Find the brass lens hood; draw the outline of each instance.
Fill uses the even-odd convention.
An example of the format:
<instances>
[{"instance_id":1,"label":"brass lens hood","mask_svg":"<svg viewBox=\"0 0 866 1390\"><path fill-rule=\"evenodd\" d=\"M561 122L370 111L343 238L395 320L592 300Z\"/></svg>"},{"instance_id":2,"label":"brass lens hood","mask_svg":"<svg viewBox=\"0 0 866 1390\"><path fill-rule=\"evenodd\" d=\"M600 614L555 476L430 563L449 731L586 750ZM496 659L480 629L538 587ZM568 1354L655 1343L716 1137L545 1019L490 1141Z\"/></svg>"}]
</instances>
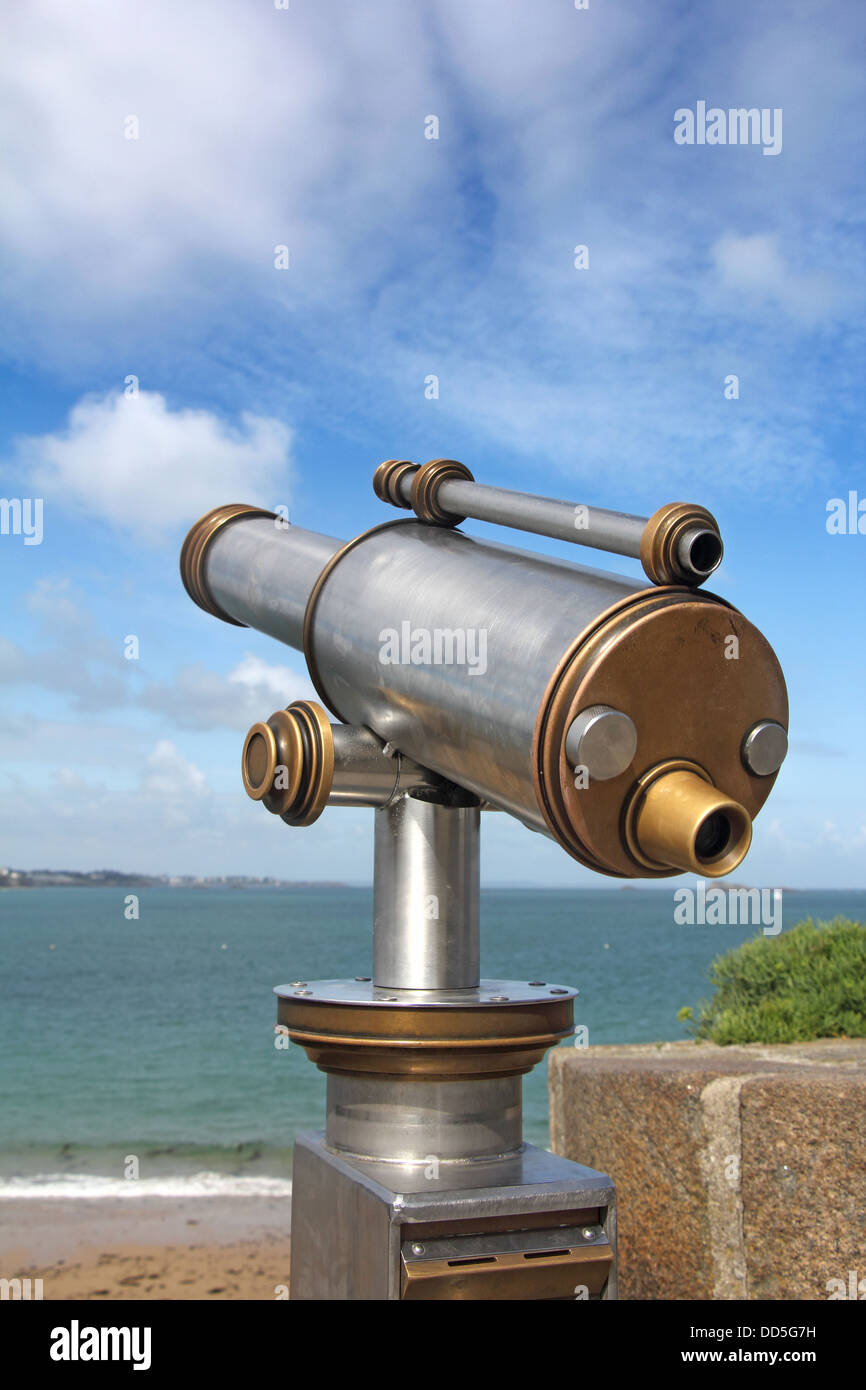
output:
<instances>
[{"instance_id":1,"label":"brass lens hood","mask_svg":"<svg viewBox=\"0 0 866 1390\"><path fill-rule=\"evenodd\" d=\"M231 625L243 627L248 626L229 616L214 600L207 589L205 577L205 562L208 549L216 534L225 526L242 517L259 516L275 518L275 513L246 504L228 504L209 511L196 522L187 534L182 546L180 560L180 574L186 591L196 604L206 612Z\"/></svg>"}]
</instances>

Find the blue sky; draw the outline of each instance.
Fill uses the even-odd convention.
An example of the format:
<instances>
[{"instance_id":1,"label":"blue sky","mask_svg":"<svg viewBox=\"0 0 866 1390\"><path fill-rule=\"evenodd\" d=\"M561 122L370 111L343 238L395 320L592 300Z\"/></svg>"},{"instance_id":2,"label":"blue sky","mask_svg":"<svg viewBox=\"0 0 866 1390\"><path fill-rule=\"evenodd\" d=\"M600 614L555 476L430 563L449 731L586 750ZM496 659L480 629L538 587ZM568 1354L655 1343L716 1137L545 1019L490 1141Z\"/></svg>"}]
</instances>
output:
<instances>
[{"instance_id":1,"label":"blue sky","mask_svg":"<svg viewBox=\"0 0 866 1390\"><path fill-rule=\"evenodd\" d=\"M484 482L645 514L678 497L701 502L719 517L728 553L712 587L746 612L776 647L790 687L792 751L756 828L744 878L762 884L866 887L864 708L864 534L828 535L827 501L865 491L863 407L864 8L850 3L689 3L595 0L579 11L568 0L291 3L288 10L236 0L70 5L33 0L6 17L0 104L7 137L1 158L0 496L44 499L43 543L0 535L0 864L368 880L372 866L369 814L331 810L310 830L291 831L244 798L238 774L240 744L248 723L310 690L300 655L203 615L179 587L176 555L189 524L212 505L235 500L286 505L297 524L347 537L386 517L369 484L381 458L458 457ZM602 883L541 837L498 815L485 826L483 864L488 882ZM674 113L698 105L782 109L782 147L676 144ZM140 660L124 660L125 635L140 638ZM573 548L533 538L529 544L563 556ZM574 269L574 246L589 247L589 268ZM274 247L286 245L289 269L275 269ZM429 374L439 377L439 399L424 396ZM739 377L739 398L726 399L725 379ZM638 576L632 561L601 562Z\"/></svg>"}]
</instances>

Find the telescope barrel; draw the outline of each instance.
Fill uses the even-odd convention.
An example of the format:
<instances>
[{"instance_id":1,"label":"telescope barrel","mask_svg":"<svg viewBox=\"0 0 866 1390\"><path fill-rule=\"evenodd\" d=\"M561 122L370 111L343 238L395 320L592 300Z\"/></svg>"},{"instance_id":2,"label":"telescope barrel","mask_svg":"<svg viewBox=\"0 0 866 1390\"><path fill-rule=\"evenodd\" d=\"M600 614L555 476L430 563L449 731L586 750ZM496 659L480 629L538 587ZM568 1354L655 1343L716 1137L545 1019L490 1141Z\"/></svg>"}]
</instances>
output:
<instances>
[{"instance_id":1,"label":"telescope barrel","mask_svg":"<svg viewBox=\"0 0 866 1390\"><path fill-rule=\"evenodd\" d=\"M572 856L599 872L626 877L656 877L695 867L710 877L731 870L748 848L751 820L767 797L777 768L757 774L741 751L759 722L787 726L787 699L779 664L762 635L723 599L683 586L653 586L552 558L471 538L449 527L407 519L386 523L346 544L288 525L256 509L237 506L210 513L194 526L184 545L181 567L187 589L199 605L232 623L249 625L303 651L323 703L347 724L364 727L417 763L556 839ZM623 713L635 727L632 759L583 778L568 757L567 736L577 716L596 707ZM659 838L642 829L656 823L642 803L661 804L667 783L658 784L657 769L693 775L678 778L681 843L658 858ZM738 809L701 812L707 781ZM710 813L716 817L712 836L702 828Z\"/></svg>"},{"instance_id":2,"label":"telescope barrel","mask_svg":"<svg viewBox=\"0 0 866 1390\"><path fill-rule=\"evenodd\" d=\"M457 532L406 520L373 533L336 563L321 590L311 621L313 670L322 698L347 722L369 724L379 735L418 761L544 831L545 825L532 784L531 746L538 713L553 671L575 636L603 611L634 593L634 583L490 543L475 541Z\"/></svg>"},{"instance_id":3,"label":"telescope barrel","mask_svg":"<svg viewBox=\"0 0 866 1390\"><path fill-rule=\"evenodd\" d=\"M373 487L380 499L399 507L415 510L420 519L452 524L470 518L640 559L649 578L656 583L680 582L695 586L706 580L722 560L723 546L717 522L707 510L692 504L674 503L661 508L650 518L479 484L464 465L455 460L437 459L421 467L407 461L387 460L376 470Z\"/></svg>"}]
</instances>

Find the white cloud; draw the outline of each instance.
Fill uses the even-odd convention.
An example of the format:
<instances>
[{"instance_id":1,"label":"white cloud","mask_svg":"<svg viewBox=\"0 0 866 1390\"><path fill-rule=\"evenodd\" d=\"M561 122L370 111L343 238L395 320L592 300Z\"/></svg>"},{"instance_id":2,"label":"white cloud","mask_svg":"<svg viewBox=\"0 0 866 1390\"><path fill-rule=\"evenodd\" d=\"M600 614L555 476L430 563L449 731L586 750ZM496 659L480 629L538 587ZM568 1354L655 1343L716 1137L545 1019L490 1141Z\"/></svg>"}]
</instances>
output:
<instances>
[{"instance_id":1,"label":"white cloud","mask_svg":"<svg viewBox=\"0 0 866 1390\"><path fill-rule=\"evenodd\" d=\"M794 270L786 261L781 250L778 236L765 234L743 235L726 233L712 246L711 253L725 293L744 294L751 306L773 301L795 318L808 322L814 322L832 315L840 302L840 289L828 275Z\"/></svg>"},{"instance_id":2,"label":"white cloud","mask_svg":"<svg viewBox=\"0 0 866 1390\"><path fill-rule=\"evenodd\" d=\"M245 797L236 774L221 792L225 769L216 754L206 771L172 740L144 743L139 733L119 728L101 730L45 724L23 716L17 727L0 719L0 837L4 862L14 867L116 868L147 873L276 874L290 879L369 880L372 862L370 813L343 809L321 818L312 828L292 831ZM12 763L30 746L46 749L44 761L34 764L32 755L16 766ZM60 768L50 759L60 747L66 761Z\"/></svg>"},{"instance_id":3,"label":"white cloud","mask_svg":"<svg viewBox=\"0 0 866 1390\"><path fill-rule=\"evenodd\" d=\"M192 800L206 792L208 786L205 774L181 754L172 741L165 739L159 741L147 758L141 782L141 790L144 795L170 803Z\"/></svg>"},{"instance_id":4,"label":"white cloud","mask_svg":"<svg viewBox=\"0 0 866 1390\"><path fill-rule=\"evenodd\" d=\"M57 772L57 784L65 792L85 792L89 784L80 774L67 767L60 767Z\"/></svg>"},{"instance_id":5,"label":"white cloud","mask_svg":"<svg viewBox=\"0 0 866 1390\"><path fill-rule=\"evenodd\" d=\"M113 393L85 398L73 407L64 430L19 441L18 460L29 470L32 486L48 502L73 503L115 524L152 538L208 510L218 498L272 505L287 502L291 429L279 420L243 413L240 426L229 425L207 410L171 410L161 394L142 390L137 396Z\"/></svg>"},{"instance_id":6,"label":"white cloud","mask_svg":"<svg viewBox=\"0 0 866 1390\"><path fill-rule=\"evenodd\" d=\"M65 705L90 714L113 709L140 709L159 716L169 727L200 731L224 728L237 732L297 699L319 699L299 655L294 663L270 662L247 650L228 672L213 670L200 663L179 666L166 681L147 680L147 668L123 658L123 642L102 629L67 579L55 581L44 579L25 595L24 608L37 617L42 632L49 639L48 644L28 648L0 635L0 687L32 687L61 697Z\"/></svg>"},{"instance_id":7,"label":"white cloud","mask_svg":"<svg viewBox=\"0 0 866 1390\"><path fill-rule=\"evenodd\" d=\"M266 696L277 702L278 706L292 700L306 698L318 699L308 676L284 665L273 665L254 655L246 653L240 662L229 674L227 679L232 685L241 687L246 694L259 701Z\"/></svg>"},{"instance_id":8,"label":"white cloud","mask_svg":"<svg viewBox=\"0 0 866 1390\"><path fill-rule=\"evenodd\" d=\"M792 874L802 873L802 864L819 865L831 884L833 880L829 876L837 859L847 866L848 878L839 877L838 885L844 887L862 877L863 854L866 849L866 824L856 820L843 826L828 818L821 820L819 813L813 815L798 809L798 813L785 819L776 816L765 828L765 839L772 847L780 864L789 869ZM851 873L856 865L858 874Z\"/></svg>"},{"instance_id":9,"label":"white cloud","mask_svg":"<svg viewBox=\"0 0 866 1390\"><path fill-rule=\"evenodd\" d=\"M270 664L248 652L226 676L198 664L184 666L178 670L171 683L152 685L142 693L141 704L168 719L178 727L193 730L227 728L244 733L251 723L268 718L271 713L297 699L319 699L306 673L286 665Z\"/></svg>"}]
</instances>

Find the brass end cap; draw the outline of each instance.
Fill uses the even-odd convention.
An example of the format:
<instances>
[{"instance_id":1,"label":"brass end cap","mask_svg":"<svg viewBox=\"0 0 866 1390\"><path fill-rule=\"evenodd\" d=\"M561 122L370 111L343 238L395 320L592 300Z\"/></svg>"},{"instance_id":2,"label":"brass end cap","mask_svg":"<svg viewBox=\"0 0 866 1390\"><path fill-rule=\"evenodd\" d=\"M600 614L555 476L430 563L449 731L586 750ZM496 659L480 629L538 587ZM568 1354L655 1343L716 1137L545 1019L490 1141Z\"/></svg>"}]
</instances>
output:
<instances>
[{"instance_id":1,"label":"brass end cap","mask_svg":"<svg viewBox=\"0 0 866 1390\"><path fill-rule=\"evenodd\" d=\"M714 878L728 874L742 862L750 846L752 834L751 818L745 808L715 788L706 771L694 763L683 760L668 760L642 774L626 810L624 829L629 851L639 863L651 869L672 868Z\"/></svg>"},{"instance_id":2,"label":"brass end cap","mask_svg":"<svg viewBox=\"0 0 866 1390\"><path fill-rule=\"evenodd\" d=\"M263 516L275 518L275 513L247 504L226 504L210 511L204 515L192 526L182 545L180 560L180 574L186 591L196 604L206 612L229 624L243 627L247 625L233 618L218 605L208 592L205 580L205 559L208 548L214 537L222 527L244 516Z\"/></svg>"},{"instance_id":3,"label":"brass end cap","mask_svg":"<svg viewBox=\"0 0 866 1390\"><path fill-rule=\"evenodd\" d=\"M265 722L256 722L247 733L243 746L241 772L245 790L252 799L261 801L267 810L280 816L288 824L297 827L309 826L320 816L328 800L333 782L334 750L332 729L325 710L313 701L296 701L285 709L277 711Z\"/></svg>"},{"instance_id":4,"label":"brass end cap","mask_svg":"<svg viewBox=\"0 0 866 1390\"><path fill-rule=\"evenodd\" d=\"M671 503L659 508L647 521L641 538L640 557L643 568L649 579L657 585L679 584L700 585L719 566L723 553L723 545L717 521L708 510L695 504Z\"/></svg>"},{"instance_id":5,"label":"brass end cap","mask_svg":"<svg viewBox=\"0 0 866 1390\"><path fill-rule=\"evenodd\" d=\"M408 510L412 510L412 504L403 500L398 484L408 475L415 475L421 466L410 461L389 459L382 462L377 468L373 476L373 488L376 495L383 502Z\"/></svg>"},{"instance_id":6,"label":"brass end cap","mask_svg":"<svg viewBox=\"0 0 866 1390\"><path fill-rule=\"evenodd\" d=\"M419 468L412 478L412 507L420 520L434 524L452 526L459 525L466 517L445 511L438 503L438 491L441 483L447 480L474 481L473 475L465 465L453 459L433 459Z\"/></svg>"},{"instance_id":7,"label":"brass end cap","mask_svg":"<svg viewBox=\"0 0 866 1390\"><path fill-rule=\"evenodd\" d=\"M770 794L775 773L758 774L743 751L746 732L774 724L784 731L788 722L787 694L779 662L763 635L730 605L706 591L685 586L649 586L618 602L575 638L555 669L539 707L533 744L533 778L539 809L553 837L576 859L599 872L627 878L669 876L684 870L676 858L660 865L654 855L634 853L625 836L626 812L644 774L677 760L719 789L753 820ZM575 765L572 730L582 713L603 707L630 716L637 736L633 757L616 775L599 778L597 768ZM726 659L734 637L739 660Z\"/></svg>"}]
</instances>

